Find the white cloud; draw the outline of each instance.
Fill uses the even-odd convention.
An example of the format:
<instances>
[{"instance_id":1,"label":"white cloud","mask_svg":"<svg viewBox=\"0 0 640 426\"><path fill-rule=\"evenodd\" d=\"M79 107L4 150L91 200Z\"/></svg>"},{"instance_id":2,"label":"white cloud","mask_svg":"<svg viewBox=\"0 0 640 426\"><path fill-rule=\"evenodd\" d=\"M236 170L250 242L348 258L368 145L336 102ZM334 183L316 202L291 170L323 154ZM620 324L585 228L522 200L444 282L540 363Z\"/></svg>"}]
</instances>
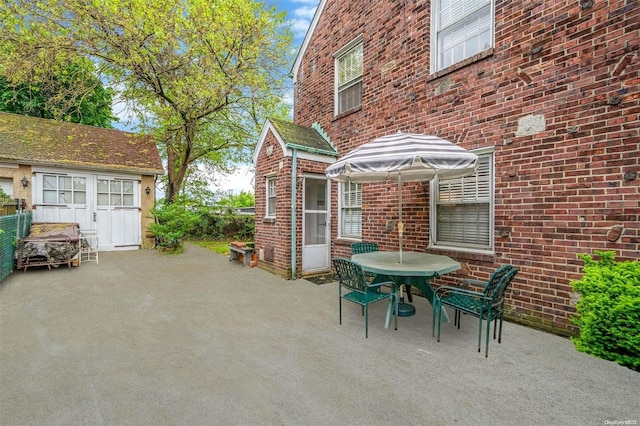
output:
<instances>
[{"instance_id":1,"label":"white cloud","mask_svg":"<svg viewBox=\"0 0 640 426\"><path fill-rule=\"evenodd\" d=\"M308 29L310 25L310 21L303 19L293 19L289 21L289 25L294 34L295 39L301 39L305 36Z\"/></svg>"},{"instance_id":2,"label":"white cloud","mask_svg":"<svg viewBox=\"0 0 640 426\"><path fill-rule=\"evenodd\" d=\"M293 17L288 20L289 25L293 32L295 40L299 43L303 39L310 25L316 10L318 2L314 0L303 0L294 2L303 5L299 7L295 7L292 11Z\"/></svg>"}]
</instances>

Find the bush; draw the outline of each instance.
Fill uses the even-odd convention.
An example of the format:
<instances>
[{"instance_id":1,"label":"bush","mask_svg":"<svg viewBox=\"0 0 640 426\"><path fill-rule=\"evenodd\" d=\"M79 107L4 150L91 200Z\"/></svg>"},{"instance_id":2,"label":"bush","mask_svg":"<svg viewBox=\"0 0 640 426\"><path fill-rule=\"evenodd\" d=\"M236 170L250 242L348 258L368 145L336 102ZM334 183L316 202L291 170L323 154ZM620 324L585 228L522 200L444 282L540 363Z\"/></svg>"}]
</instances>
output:
<instances>
[{"instance_id":1,"label":"bush","mask_svg":"<svg viewBox=\"0 0 640 426\"><path fill-rule=\"evenodd\" d=\"M179 253L183 251L182 240L186 238L202 240L230 240L253 241L255 228L254 217L250 215L240 215L229 212L222 214L213 211L208 207L194 207L187 199L178 199L171 204L160 204L151 211L155 217L155 222L149 226L149 230L155 238L159 248L174 253Z\"/></svg>"},{"instance_id":2,"label":"bush","mask_svg":"<svg viewBox=\"0 0 640 426\"><path fill-rule=\"evenodd\" d=\"M170 204L162 204L151 209L155 217L155 223L149 224L149 231L155 236L158 247L164 250L174 253L181 253L183 250L182 239L191 232L196 226L200 218L198 214L189 208L187 204L176 201Z\"/></svg>"},{"instance_id":3,"label":"bush","mask_svg":"<svg viewBox=\"0 0 640 426\"><path fill-rule=\"evenodd\" d=\"M577 305L577 313L572 320L580 329L580 335L572 339L577 350L608 360L614 361L635 371L640 371L640 264L636 261L615 262L615 252L603 252L595 251L596 255L600 256L600 260L596 261L589 255L578 255L584 263L583 276L580 280L571 283L575 291L580 292L580 299Z\"/></svg>"},{"instance_id":4,"label":"bush","mask_svg":"<svg viewBox=\"0 0 640 426\"><path fill-rule=\"evenodd\" d=\"M222 214L216 212L212 212L209 207L204 207L198 210L199 219L197 224L185 237L196 239L219 239L249 241L253 241L254 237L255 226L254 217L251 215L242 215L233 213L228 211Z\"/></svg>"}]
</instances>

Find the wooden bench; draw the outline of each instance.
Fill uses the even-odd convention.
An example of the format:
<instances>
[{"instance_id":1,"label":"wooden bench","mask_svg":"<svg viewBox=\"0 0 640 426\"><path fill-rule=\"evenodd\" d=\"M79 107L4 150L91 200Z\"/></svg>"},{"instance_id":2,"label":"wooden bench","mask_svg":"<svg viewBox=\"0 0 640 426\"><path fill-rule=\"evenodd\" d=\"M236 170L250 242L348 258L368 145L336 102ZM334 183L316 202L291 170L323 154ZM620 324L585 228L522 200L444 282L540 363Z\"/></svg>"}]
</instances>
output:
<instances>
[{"instance_id":1,"label":"wooden bench","mask_svg":"<svg viewBox=\"0 0 640 426\"><path fill-rule=\"evenodd\" d=\"M237 260L242 262L243 266L248 265L251 260L254 251L254 247L248 247L242 243L232 242L229 246L230 252L229 261Z\"/></svg>"}]
</instances>

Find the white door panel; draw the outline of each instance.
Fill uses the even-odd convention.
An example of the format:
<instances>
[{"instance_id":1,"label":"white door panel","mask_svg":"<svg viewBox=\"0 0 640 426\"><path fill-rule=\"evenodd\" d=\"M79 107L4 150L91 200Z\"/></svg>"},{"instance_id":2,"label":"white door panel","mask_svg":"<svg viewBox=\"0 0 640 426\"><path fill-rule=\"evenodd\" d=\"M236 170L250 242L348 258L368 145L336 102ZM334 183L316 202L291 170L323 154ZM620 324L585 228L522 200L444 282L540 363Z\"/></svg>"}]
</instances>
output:
<instances>
[{"instance_id":1,"label":"white door panel","mask_svg":"<svg viewBox=\"0 0 640 426\"><path fill-rule=\"evenodd\" d=\"M78 223L81 229L90 229L98 231L99 250L103 251L139 248L141 244L140 181L138 177L131 178L111 176L101 176L89 174L50 172L37 172L33 189L34 201L33 222L69 222Z\"/></svg>"},{"instance_id":2,"label":"white door panel","mask_svg":"<svg viewBox=\"0 0 640 426\"><path fill-rule=\"evenodd\" d=\"M303 221L302 268L303 272L323 271L329 269L329 241L330 237L329 216L329 199L328 183L326 178L318 177L305 177L304 182L303 207Z\"/></svg>"}]
</instances>

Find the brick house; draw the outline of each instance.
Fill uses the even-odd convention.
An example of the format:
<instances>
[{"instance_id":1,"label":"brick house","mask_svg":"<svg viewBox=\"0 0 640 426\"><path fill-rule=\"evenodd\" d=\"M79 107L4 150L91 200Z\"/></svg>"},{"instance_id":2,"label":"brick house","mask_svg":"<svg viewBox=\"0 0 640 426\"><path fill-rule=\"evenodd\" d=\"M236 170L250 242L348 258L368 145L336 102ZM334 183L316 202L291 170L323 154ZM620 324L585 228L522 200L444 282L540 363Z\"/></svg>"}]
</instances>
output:
<instances>
[{"instance_id":1,"label":"brick house","mask_svg":"<svg viewBox=\"0 0 640 426\"><path fill-rule=\"evenodd\" d=\"M510 263L521 269L507 298L509 319L563 334L576 333L570 321L575 298L569 281L580 278L582 263L576 255L600 250L616 252L619 260L640 258L640 6L636 1L522 1L480 0L476 2L420 1L321 0L292 70L294 85L294 121L300 128L321 128L339 156L376 137L400 131L438 135L478 154L484 183L472 188L463 181L414 184L404 186L405 249L448 255L464 264L463 272L485 280L498 265ZM256 165L256 247L272 247L282 255L260 264L289 276L304 274L305 232L301 227L305 215L324 212L304 209L305 189L291 185L292 176L312 176L319 182L325 163L310 160L298 161L296 174L291 174L292 156L268 160L264 147L274 144L272 136L264 132L253 159ZM398 218L397 195L394 184L342 184L326 181L329 258L350 255L350 244L359 240L376 240L382 249L394 250L398 243L397 232L386 224ZM264 221L267 198L266 181L273 181L279 229ZM456 197L455 188L467 191L463 200Z\"/></svg>"},{"instance_id":2,"label":"brick house","mask_svg":"<svg viewBox=\"0 0 640 426\"><path fill-rule=\"evenodd\" d=\"M149 211L155 204L155 181L164 171L157 147L152 138L116 130L5 113L0 113L0 184L4 192L13 198L24 199L27 209L31 210L33 222L69 222L78 223L81 229L97 231L100 251L137 249L154 246L154 238L147 233L147 228L153 219Z\"/></svg>"}]
</instances>

